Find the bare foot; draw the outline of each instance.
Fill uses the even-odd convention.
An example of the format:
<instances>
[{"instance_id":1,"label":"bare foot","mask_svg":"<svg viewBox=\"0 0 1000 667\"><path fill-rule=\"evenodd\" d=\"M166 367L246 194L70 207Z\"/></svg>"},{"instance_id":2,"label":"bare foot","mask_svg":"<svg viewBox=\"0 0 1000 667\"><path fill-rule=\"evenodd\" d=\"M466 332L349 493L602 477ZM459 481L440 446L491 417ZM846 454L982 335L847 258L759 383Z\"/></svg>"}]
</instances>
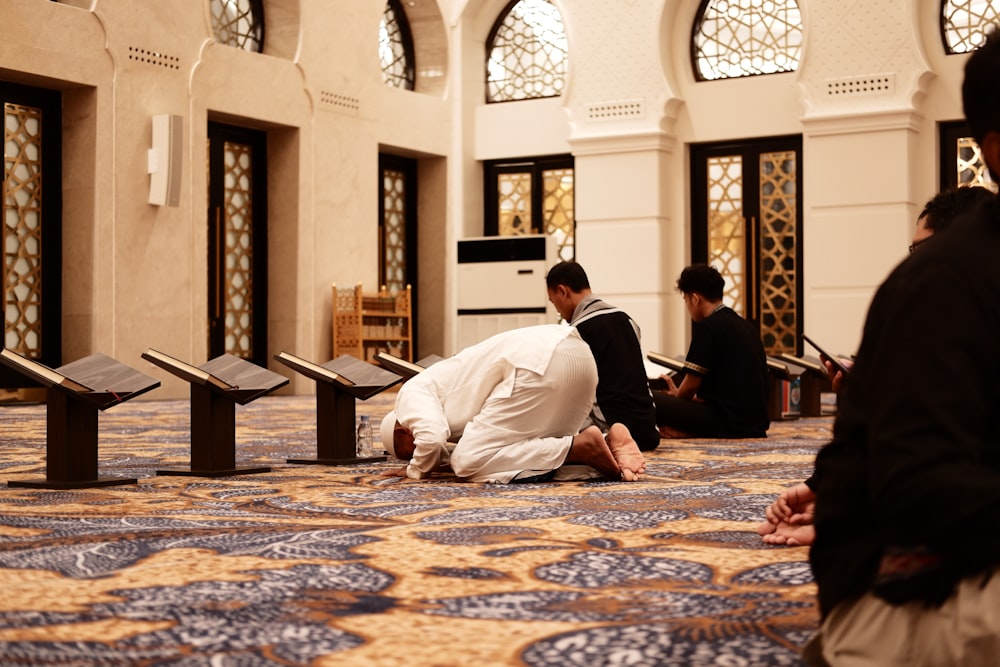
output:
<instances>
[{"instance_id":1,"label":"bare foot","mask_svg":"<svg viewBox=\"0 0 1000 667\"><path fill-rule=\"evenodd\" d=\"M610 449L621 470L621 476L624 481L637 481L645 471L645 460L637 445L626 426L620 423L616 423L611 426L608 432L607 442Z\"/></svg>"},{"instance_id":2,"label":"bare foot","mask_svg":"<svg viewBox=\"0 0 1000 667\"><path fill-rule=\"evenodd\" d=\"M769 535L775 532L776 528L777 528L776 524L769 521L765 521L760 523L757 529L758 534L762 536Z\"/></svg>"},{"instance_id":3,"label":"bare foot","mask_svg":"<svg viewBox=\"0 0 1000 667\"><path fill-rule=\"evenodd\" d=\"M621 478L621 472L618 464L603 436L599 428L593 425L588 427L574 437L566 462L570 464L585 464L594 468L604 475L616 479Z\"/></svg>"},{"instance_id":4,"label":"bare foot","mask_svg":"<svg viewBox=\"0 0 1000 667\"><path fill-rule=\"evenodd\" d=\"M661 438L674 439L688 438L690 435L684 432L669 426L659 426L658 428Z\"/></svg>"},{"instance_id":5,"label":"bare foot","mask_svg":"<svg viewBox=\"0 0 1000 667\"><path fill-rule=\"evenodd\" d=\"M812 524L802 525L794 525L782 522L777 525L765 522L758 527L758 533L762 535L762 541L768 544L792 546L804 546L811 545L815 537L815 529ZM764 533L765 524L771 527L772 531Z\"/></svg>"}]
</instances>

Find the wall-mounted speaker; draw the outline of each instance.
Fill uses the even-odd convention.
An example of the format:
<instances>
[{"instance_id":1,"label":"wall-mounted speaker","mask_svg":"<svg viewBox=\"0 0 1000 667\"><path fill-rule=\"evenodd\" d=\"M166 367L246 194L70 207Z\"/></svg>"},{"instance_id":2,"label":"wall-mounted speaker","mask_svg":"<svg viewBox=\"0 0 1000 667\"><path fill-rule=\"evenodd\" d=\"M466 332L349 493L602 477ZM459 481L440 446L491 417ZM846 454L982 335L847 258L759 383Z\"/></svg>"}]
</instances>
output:
<instances>
[{"instance_id":1,"label":"wall-mounted speaker","mask_svg":"<svg viewBox=\"0 0 1000 667\"><path fill-rule=\"evenodd\" d=\"M163 114L152 117L152 147L148 152L148 163L147 168L150 178L149 203L155 205L178 206L180 201L183 134L183 119L181 115Z\"/></svg>"}]
</instances>

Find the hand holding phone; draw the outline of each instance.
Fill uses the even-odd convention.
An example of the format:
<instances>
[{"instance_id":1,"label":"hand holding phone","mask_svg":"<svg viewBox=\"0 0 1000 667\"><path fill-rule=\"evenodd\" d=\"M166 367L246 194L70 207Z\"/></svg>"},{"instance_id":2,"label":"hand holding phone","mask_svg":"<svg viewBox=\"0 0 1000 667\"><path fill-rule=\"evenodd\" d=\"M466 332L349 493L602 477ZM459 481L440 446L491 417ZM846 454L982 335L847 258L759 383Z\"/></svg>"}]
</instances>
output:
<instances>
[{"instance_id":1,"label":"hand holding phone","mask_svg":"<svg viewBox=\"0 0 1000 667\"><path fill-rule=\"evenodd\" d=\"M833 366L834 370L839 372L845 377L850 373L849 368L837 357L828 353L811 339L807 335L803 334L802 339L819 352L821 360L828 362Z\"/></svg>"}]
</instances>

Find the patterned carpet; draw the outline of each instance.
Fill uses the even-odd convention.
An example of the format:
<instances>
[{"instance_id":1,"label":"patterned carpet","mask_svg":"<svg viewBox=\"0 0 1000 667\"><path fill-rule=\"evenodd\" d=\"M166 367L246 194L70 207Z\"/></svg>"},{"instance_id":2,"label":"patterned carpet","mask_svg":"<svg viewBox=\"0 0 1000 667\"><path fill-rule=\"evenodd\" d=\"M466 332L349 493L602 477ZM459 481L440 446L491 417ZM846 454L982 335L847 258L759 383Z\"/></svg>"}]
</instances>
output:
<instances>
[{"instance_id":1,"label":"patterned carpet","mask_svg":"<svg viewBox=\"0 0 1000 667\"><path fill-rule=\"evenodd\" d=\"M189 402L133 400L100 414L100 474L139 477L139 484L67 491L0 487L0 665L526 665L531 667L608 666L799 665L798 650L818 621L806 548L767 547L754 531L774 493L809 474L814 453L830 432L830 417L776 423L765 441L665 441L648 459L648 474L640 483L584 482L496 486L458 483L446 474L420 482L378 476L390 463L337 467L287 464L285 459L316 456L314 397L269 396L237 409L237 464L273 466L270 473L215 478L155 476L155 469L190 464ZM0 482L44 477L45 405L0 406ZM357 404L378 423L395 396L390 392Z\"/></svg>"}]
</instances>

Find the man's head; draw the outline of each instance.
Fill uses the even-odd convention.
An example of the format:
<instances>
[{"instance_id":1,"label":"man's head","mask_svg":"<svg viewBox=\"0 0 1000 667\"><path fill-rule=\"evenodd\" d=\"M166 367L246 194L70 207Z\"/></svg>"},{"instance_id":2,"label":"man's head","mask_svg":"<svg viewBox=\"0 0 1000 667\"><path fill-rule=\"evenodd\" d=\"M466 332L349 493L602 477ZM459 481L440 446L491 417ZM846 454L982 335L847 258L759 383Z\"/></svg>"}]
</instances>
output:
<instances>
[{"instance_id":1,"label":"man's head","mask_svg":"<svg viewBox=\"0 0 1000 667\"><path fill-rule=\"evenodd\" d=\"M546 284L549 300L564 320L570 321L575 308L583 298L591 293L591 289L588 278L582 266L574 261L563 261L552 267L546 276Z\"/></svg>"},{"instance_id":2,"label":"man's head","mask_svg":"<svg viewBox=\"0 0 1000 667\"><path fill-rule=\"evenodd\" d=\"M683 270L677 282L677 289L682 292L685 304L693 320L699 322L709 315L722 300L725 280L715 268L702 263L689 266Z\"/></svg>"},{"instance_id":3,"label":"man's head","mask_svg":"<svg viewBox=\"0 0 1000 667\"><path fill-rule=\"evenodd\" d=\"M986 188L974 186L962 186L943 191L937 194L928 201L918 218L910 248L910 252L934 234L949 227L960 214L970 210L979 204L994 199L996 195Z\"/></svg>"},{"instance_id":4,"label":"man's head","mask_svg":"<svg viewBox=\"0 0 1000 667\"><path fill-rule=\"evenodd\" d=\"M964 113L974 138L979 145L985 161L995 179L1000 173L1000 31L993 29L987 37L985 43L971 54L965 66L962 93Z\"/></svg>"},{"instance_id":5,"label":"man's head","mask_svg":"<svg viewBox=\"0 0 1000 667\"><path fill-rule=\"evenodd\" d=\"M412 457L415 448L413 432L398 422L395 411L390 411L383 419L380 426L380 433L382 446L389 455L404 461L409 461Z\"/></svg>"}]
</instances>

